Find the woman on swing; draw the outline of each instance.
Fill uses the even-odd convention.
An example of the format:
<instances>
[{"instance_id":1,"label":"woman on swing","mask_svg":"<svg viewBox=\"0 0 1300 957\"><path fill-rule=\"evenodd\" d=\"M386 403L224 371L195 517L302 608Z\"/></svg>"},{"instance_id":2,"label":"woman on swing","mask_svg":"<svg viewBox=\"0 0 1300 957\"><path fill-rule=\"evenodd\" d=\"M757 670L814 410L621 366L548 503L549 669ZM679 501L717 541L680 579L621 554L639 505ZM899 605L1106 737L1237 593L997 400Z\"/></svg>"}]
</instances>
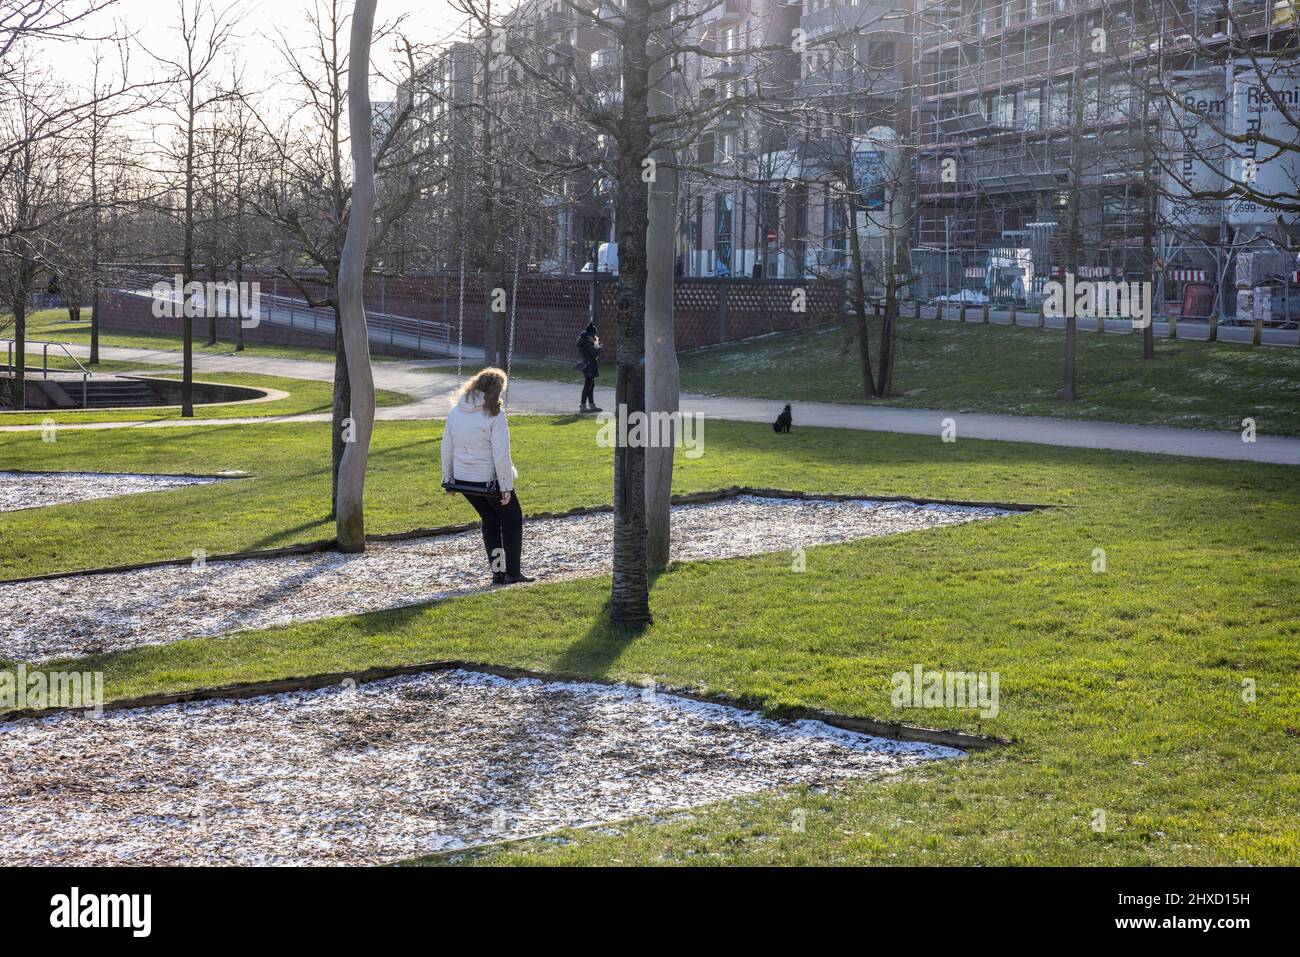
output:
<instances>
[{"instance_id":1,"label":"woman on swing","mask_svg":"<svg viewBox=\"0 0 1300 957\"><path fill-rule=\"evenodd\" d=\"M521 571L523 514L513 486L518 474L511 461L509 429L501 398L507 387L507 375L498 368L486 368L463 385L456 394L456 401L448 414L441 445L443 483L449 495L463 494L482 518L482 535L495 586L535 581Z\"/></svg>"}]
</instances>

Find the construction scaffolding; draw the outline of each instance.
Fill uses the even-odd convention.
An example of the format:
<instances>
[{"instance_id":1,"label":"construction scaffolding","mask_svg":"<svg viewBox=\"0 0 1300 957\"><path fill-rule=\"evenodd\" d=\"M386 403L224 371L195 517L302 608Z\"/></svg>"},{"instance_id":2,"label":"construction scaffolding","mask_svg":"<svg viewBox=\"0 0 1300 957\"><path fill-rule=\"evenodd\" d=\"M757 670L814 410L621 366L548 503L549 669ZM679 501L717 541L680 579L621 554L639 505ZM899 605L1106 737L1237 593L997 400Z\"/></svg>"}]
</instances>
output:
<instances>
[{"instance_id":1,"label":"construction scaffolding","mask_svg":"<svg viewBox=\"0 0 1300 957\"><path fill-rule=\"evenodd\" d=\"M1161 279L1151 274L1169 267L1200 268L1213 274L1220 290L1220 315L1234 311L1225 290L1231 283L1232 242L1218 225L1176 230L1156 222L1158 256L1147 253L1146 227L1157 217L1148 205L1154 149L1159 149L1167 103L1152 101L1147 77L1196 65L1207 44L1236 29L1268 50L1277 42L1295 44L1294 14L1280 15L1273 0L935 0L918 6L912 70L918 84L910 123L917 142L915 244L920 247L918 295L950 295L976 281L982 265L988 282L997 282L989 263L1007 250L1031 251L1030 296L1065 263L1072 190L1078 190L1081 245L1074 263L1106 276ZM1164 296L1174 299L1182 290L1171 284Z\"/></svg>"}]
</instances>

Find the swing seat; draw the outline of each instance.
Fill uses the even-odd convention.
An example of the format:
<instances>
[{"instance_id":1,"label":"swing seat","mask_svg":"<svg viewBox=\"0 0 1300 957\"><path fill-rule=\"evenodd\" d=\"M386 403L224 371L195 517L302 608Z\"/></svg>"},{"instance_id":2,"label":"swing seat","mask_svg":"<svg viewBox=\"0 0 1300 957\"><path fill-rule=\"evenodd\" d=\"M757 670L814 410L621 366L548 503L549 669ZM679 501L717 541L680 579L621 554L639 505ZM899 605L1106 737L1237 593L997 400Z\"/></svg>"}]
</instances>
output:
<instances>
[{"instance_id":1,"label":"swing seat","mask_svg":"<svg viewBox=\"0 0 1300 957\"><path fill-rule=\"evenodd\" d=\"M480 482L458 481L454 477L449 481L442 483L442 487L445 491L485 497L499 497L501 493L497 481Z\"/></svg>"}]
</instances>

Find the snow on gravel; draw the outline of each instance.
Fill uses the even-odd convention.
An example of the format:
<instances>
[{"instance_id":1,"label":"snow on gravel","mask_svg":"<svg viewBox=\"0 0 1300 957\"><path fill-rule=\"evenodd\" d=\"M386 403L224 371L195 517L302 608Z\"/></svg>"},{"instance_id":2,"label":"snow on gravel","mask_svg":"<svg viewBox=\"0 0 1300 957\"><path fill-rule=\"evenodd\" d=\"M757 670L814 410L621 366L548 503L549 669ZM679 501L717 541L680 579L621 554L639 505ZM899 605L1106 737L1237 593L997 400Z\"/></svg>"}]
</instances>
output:
<instances>
[{"instance_id":1,"label":"snow on gravel","mask_svg":"<svg viewBox=\"0 0 1300 957\"><path fill-rule=\"evenodd\" d=\"M61 472L37 473L0 471L0 512L52 506L119 496L167 490L185 486L209 484L223 480L219 477L210 477L115 473Z\"/></svg>"},{"instance_id":2,"label":"snow on gravel","mask_svg":"<svg viewBox=\"0 0 1300 957\"><path fill-rule=\"evenodd\" d=\"M515 680L456 670L242 700L216 700L108 713L99 719L69 715L0 725L0 854L8 865L276 865L379 864L443 850L705 804L778 787L880 776L929 760L960 757L955 749L868 737L813 721L776 722L745 711L628 687Z\"/></svg>"},{"instance_id":3,"label":"snow on gravel","mask_svg":"<svg viewBox=\"0 0 1300 957\"><path fill-rule=\"evenodd\" d=\"M40 661L171 642L183 639L398 607L486 590L488 573L478 531L371 545L364 554L324 552L295 556L159 567L126 572L0 584L0 606L9 610L9 626L0 630L0 659ZM741 496L716 502L676 506L673 511L673 559L690 560L740 557L989 519L1008 513L992 508L918 504L906 502L797 500ZM525 528L524 569L549 582L609 573L612 515L602 513L529 522Z\"/></svg>"}]
</instances>

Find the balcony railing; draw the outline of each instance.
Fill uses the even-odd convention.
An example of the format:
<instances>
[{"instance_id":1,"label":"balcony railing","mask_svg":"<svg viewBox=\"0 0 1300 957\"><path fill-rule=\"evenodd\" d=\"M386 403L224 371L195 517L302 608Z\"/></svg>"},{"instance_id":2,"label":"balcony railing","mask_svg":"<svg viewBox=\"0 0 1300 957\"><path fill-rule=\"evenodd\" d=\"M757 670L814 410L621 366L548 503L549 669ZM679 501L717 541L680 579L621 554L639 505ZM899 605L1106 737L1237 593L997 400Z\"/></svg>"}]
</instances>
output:
<instances>
[{"instance_id":1,"label":"balcony railing","mask_svg":"<svg viewBox=\"0 0 1300 957\"><path fill-rule=\"evenodd\" d=\"M622 66L622 49L614 46L594 51L591 55L591 70L596 71L614 70Z\"/></svg>"},{"instance_id":2,"label":"balcony railing","mask_svg":"<svg viewBox=\"0 0 1300 957\"><path fill-rule=\"evenodd\" d=\"M539 31L543 34L550 35L570 31L575 25L572 15L568 12L552 11L543 16L539 24Z\"/></svg>"},{"instance_id":3,"label":"balcony railing","mask_svg":"<svg viewBox=\"0 0 1300 957\"><path fill-rule=\"evenodd\" d=\"M559 42L548 48L546 52L546 65L553 67L572 66L575 56L575 48L567 42Z\"/></svg>"},{"instance_id":4,"label":"balcony railing","mask_svg":"<svg viewBox=\"0 0 1300 957\"><path fill-rule=\"evenodd\" d=\"M806 96L852 95L873 96L890 96L898 94L903 89L903 79L898 68L868 70L822 70L803 78L799 85L800 92Z\"/></svg>"},{"instance_id":5,"label":"balcony railing","mask_svg":"<svg viewBox=\"0 0 1300 957\"><path fill-rule=\"evenodd\" d=\"M876 37L893 32L902 33L906 28L906 19L897 0L870 0L856 5L841 1L833 3L814 13L801 17L800 25L810 40L829 34L851 32L858 27L866 27L866 35Z\"/></svg>"},{"instance_id":6,"label":"balcony railing","mask_svg":"<svg viewBox=\"0 0 1300 957\"><path fill-rule=\"evenodd\" d=\"M744 10L744 0L723 0L704 12L700 18L700 22L711 25L721 26L741 22Z\"/></svg>"}]
</instances>

